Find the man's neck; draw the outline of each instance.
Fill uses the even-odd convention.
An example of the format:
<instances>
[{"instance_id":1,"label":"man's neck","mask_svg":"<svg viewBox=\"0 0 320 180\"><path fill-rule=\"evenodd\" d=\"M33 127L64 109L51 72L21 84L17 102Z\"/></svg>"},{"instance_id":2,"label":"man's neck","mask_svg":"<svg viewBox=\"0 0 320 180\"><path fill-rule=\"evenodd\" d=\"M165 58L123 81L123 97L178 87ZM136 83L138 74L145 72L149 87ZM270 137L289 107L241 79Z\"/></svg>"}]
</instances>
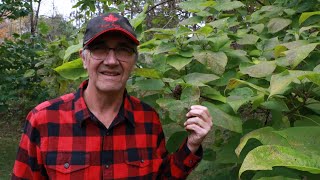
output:
<instances>
[{"instance_id":1,"label":"man's neck","mask_svg":"<svg viewBox=\"0 0 320 180\"><path fill-rule=\"evenodd\" d=\"M94 115L108 128L112 121L118 113L121 107L122 101L123 101L123 97L124 89L120 91L114 92L103 92L99 91L95 88L90 88L88 84L88 86L86 90L85 88L84 94L84 98L87 106Z\"/></svg>"}]
</instances>

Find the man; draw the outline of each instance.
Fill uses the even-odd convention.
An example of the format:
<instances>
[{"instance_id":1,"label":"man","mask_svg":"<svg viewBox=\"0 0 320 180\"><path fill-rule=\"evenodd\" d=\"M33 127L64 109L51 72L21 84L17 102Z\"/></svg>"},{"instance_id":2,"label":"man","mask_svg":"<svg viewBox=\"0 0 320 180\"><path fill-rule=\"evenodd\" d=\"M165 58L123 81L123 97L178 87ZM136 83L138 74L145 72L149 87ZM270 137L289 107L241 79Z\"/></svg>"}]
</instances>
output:
<instances>
[{"instance_id":1,"label":"man","mask_svg":"<svg viewBox=\"0 0 320 180\"><path fill-rule=\"evenodd\" d=\"M165 148L165 140L159 118L155 110L135 97L129 96L125 89L126 82L135 65L138 56L137 49L139 42L130 24L126 18L114 13L99 16L89 21L84 37L83 48L80 52L84 68L88 71L89 80L83 82L76 93L68 94L40 104L29 113L13 170L12 179L74 179L79 180L88 179L185 179L200 161L202 154L201 142L212 127L212 120L207 108L199 105L192 106L190 111L186 115L188 119L185 123L185 129L190 132L187 138L176 153L168 154Z\"/></svg>"}]
</instances>

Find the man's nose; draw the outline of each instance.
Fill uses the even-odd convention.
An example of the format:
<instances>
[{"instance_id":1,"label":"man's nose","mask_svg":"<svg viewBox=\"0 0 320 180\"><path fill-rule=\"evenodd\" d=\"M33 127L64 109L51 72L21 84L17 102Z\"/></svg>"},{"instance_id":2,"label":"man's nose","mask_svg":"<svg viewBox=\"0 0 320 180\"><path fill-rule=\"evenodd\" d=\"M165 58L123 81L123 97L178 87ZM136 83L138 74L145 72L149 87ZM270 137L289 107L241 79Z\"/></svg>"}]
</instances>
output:
<instances>
[{"instance_id":1,"label":"man's nose","mask_svg":"<svg viewBox=\"0 0 320 180\"><path fill-rule=\"evenodd\" d=\"M114 50L115 49L112 49L110 48L106 58L104 59L103 63L106 64L112 65L115 64L115 65L120 63L119 62L117 59L116 54Z\"/></svg>"}]
</instances>

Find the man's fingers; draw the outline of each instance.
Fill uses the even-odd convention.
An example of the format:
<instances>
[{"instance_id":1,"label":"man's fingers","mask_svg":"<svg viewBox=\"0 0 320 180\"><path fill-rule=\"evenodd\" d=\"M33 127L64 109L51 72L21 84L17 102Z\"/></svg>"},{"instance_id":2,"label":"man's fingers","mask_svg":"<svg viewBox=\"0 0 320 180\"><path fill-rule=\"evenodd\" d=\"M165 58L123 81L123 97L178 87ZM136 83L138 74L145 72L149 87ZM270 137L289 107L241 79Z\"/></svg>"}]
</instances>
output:
<instances>
[{"instance_id":1,"label":"man's fingers","mask_svg":"<svg viewBox=\"0 0 320 180\"><path fill-rule=\"evenodd\" d=\"M192 117L194 118L190 118L184 123L184 127L185 126L192 124L195 124L201 127L202 128L206 128L207 125L206 124L204 121L197 117Z\"/></svg>"},{"instance_id":2,"label":"man's fingers","mask_svg":"<svg viewBox=\"0 0 320 180\"><path fill-rule=\"evenodd\" d=\"M187 130L192 131L196 134L203 138L208 134L208 130L205 129L200 127L201 126L199 126L195 124L192 124L185 126L186 131Z\"/></svg>"},{"instance_id":3,"label":"man's fingers","mask_svg":"<svg viewBox=\"0 0 320 180\"><path fill-rule=\"evenodd\" d=\"M194 108L190 110L186 115L188 117L198 117L207 122L210 121L212 121L210 113L208 112L206 108Z\"/></svg>"}]
</instances>

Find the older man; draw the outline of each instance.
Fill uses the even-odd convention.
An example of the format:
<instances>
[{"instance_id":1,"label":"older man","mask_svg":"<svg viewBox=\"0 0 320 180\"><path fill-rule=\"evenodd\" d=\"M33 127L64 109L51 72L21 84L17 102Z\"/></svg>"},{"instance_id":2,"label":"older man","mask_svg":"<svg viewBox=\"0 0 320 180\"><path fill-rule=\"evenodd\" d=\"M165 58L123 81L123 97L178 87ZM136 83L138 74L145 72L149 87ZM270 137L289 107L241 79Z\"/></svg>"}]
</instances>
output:
<instances>
[{"instance_id":1,"label":"older man","mask_svg":"<svg viewBox=\"0 0 320 180\"><path fill-rule=\"evenodd\" d=\"M80 52L84 67L88 73L89 79L82 83L77 92L64 95L56 99L43 102L32 110L28 115L24 131L21 140L13 171L12 179L74 179L78 180L89 179L185 179L201 159L202 155L201 143L212 127L212 119L206 107L198 105L191 106L190 110L186 115L188 119L185 123L185 129L190 132L188 137L177 151L169 155L165 148L165 137L157 114L153 108L138 99L127 94L125 86L138 58L137 47L139 43L133 30L127 19L115 13L110 13L93 18L89 22L84 37L83 48Z\"/></svg>"}]
</instances>

